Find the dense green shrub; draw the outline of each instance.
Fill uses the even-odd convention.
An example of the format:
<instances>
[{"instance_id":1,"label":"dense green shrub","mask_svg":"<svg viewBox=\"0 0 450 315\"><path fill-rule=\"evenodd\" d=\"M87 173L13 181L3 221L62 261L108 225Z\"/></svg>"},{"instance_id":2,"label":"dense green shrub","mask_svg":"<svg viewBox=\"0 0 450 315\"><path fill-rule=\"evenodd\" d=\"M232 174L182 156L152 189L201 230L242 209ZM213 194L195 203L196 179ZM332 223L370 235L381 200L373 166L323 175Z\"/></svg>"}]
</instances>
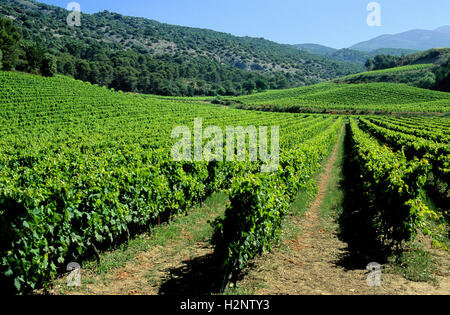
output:
<instances>
[{"instance_id":1,"label":"dense green shrub","mask_svg":"<svg viewBox=\"0 0 450 315\"><path fill-rule=\"evenodd\" d=\"M419 159L408 160L402 151L394 152L387 147L381 145L358 127L356 120L352 119L350 123L352 156L355 160L358 168L355 172L360 175L360 182L354 185L360 185L360 189L367 201L365 209L361 209L361 214L364 218L362 224L366 224L368 228L374 231L371 235L376 235L380 243L389 242L393 245L400 246L404 241L408 241L414 237L419 229L423 227L424 216L428 209L423 202L424 187L430 166L426 159L418 160Z\"/></svg>"},{"instance_id":2,"label":"dense green shrub","mask_svg":"<svg viewBox=\"0 0 450 315\"><path fill-rule=\"evenodd\" d=\"M57 68L56 59L55 57L47 53L44 57L42 62L42 66L41 71L42 75L47 77L51 77L55 76L57 72Z\"/></svg>"}]
</instances>

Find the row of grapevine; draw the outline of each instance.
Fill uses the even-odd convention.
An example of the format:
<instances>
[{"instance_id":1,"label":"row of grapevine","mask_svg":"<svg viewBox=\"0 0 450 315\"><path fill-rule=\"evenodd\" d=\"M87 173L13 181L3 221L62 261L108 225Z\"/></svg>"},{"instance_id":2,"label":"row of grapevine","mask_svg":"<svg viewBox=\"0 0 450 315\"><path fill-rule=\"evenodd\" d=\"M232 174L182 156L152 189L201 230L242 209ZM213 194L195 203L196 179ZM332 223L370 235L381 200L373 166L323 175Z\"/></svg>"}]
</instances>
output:
<instances>
[{"instance_id":1,"label":"row of grapevine","mask_svg":"<svg viewBox=\"0 0 450 315\"><path fill-rule=\"evenodd\" d=\"M403 153L410 162L416 159L423 159L429 162L430 166L426 176L426 182L424 187L426 195L423 200L426 200L427 205L433 208L433 211L427 211L427 220L424 221L423 232L431 237L434 245L443 248L447 248L445 239L447 234L449 221L449 212L448 207L450 199L450 156L448 135L450 134L448 119L444 118L406 118L396 119L384 117L379 117L375 118L360 118L360 126L379 141L393 150Z\"/></svg>"},{"instance_id":2,"label":"row of grapevine","mask_svg":"<svg viewBox=\"0 0 450 315\"><path fill-rule=\"evenodd\" d=\"M0 199L1 211L0 220L2 243L1 248L2 270L5 276L13 280L16 288L20 291L32 290L36 284L44 283L57 273L57 268L68 261L79 259L88 253L125 239L136 230L144 229L160 215L169 216L184 212L204 198L213 183L206 164L187 165L173 162L169 155L159 150L147 150L127 147L123 148L118 145L99 154L88 152L81 153L79 148L54 155L40 156L39 152L2 156L2 165L0 181Z\"/></svg>"},{"instance_id":3,"label":"row of grapevine","mask_svg":"<svg viewBox=\"0 0 450 315\"><path fill-rule=\"evenodd\" d=\"M282 220L289 208L290 203L298 191L306 188L310 183L311 178L336 142L343 125L343 119L339 118L328 128L319 133L311 139L284 151L281 158L279 171L267 175L263 174L244 175L234 179L231 189L230 199L231 203L227 209L224 218L219 218L213 223L214 229L213 243L216 247L215 252L222 262L222 267L226 278L230 272L234 277L247 265L248 261L257 255L270 250L280 235Z\"/></svg>"},{"instance_id":4,"label":"row of grapevine","mask_svg":"<svg viewBox=\"0 0 450 315\"><path fill-rule=\"evenodd\" d=\"M398 124L398 125L409 128L414 128L424 130L430 132L437 133L441 133L445 135L450 135L450 125L446 124L445 120L449 120L441 117L439 119L430 117L423 118L425 117L415 118L411 117L407 118L405 117L401 118L387 117L383 117L382 119L389 122Z\"/></svg>"},{"instance_id":5,"label":"row of grapevine","mask_svg":"<svg viewBox=\"0 0 450 315\"><path fill-rule=\"evenodd\" d=\"M386 146L379 145L378 141L360 129L356 120L352 118L350 123L352 156L359 168L356 173L360 174L362 189L367 200L371 201L370 207L364 210L365 223L369 223L369 227L375 231L374 235L378 236L380 242L390 241L394 245L400 245L403 241L410 240L423 225L425 213L432 213L422 202L424 187L430 165L426 159L416 159L408 160L402 151L394 152Z\"/></svg>"},{"instance_id":6,"label":"row of grapevine","mask_svg":"<svg viewBox=\"0 0 450 315\"><path fill-rule=\"evenodd\" d=\"M441 127L450 128L450 121L447 116L447 119L443 119L440 117L427 117L427 119L423 119L422 117L412 117L408 118L403 118L403 121L413 124L422 126L426 126L434 128L436 127L440 128ZM447 132L448 134L448 129Z\"/></svg>"},{"instance_id":7,"label":"row of grapevine","mask_svg":"<svg viewBox=\"0 0 450 315\"><path fill-rule=\"evenodd\" d=\"M382 118L370 118L370 121L384 128L392 130L422 138L436 142L450 144L450 134L446 134L446 130L440 130L437 128L428 128L416 125L417 126L413 126L406 124L402 123L401 120L395 121L389 120L384 117Z\"/></svg>"},{"instance_id":8,"label":"row of grapevine","mask_svg":"<svg viewBox=\"0 0 450 315\"><path fill-rule=\"evenodd\" d=\"M361 120L361 126L381 141L395 150L402 150L409 159L417 158L421 159L424 158L430 161L432 167L431 171L438 181L445 183L448 187L450 184L450 148L448 143L439 143L432 141L423 138L389 129L380 126L373 123L367 119L363 118Z\"/></svg>"}]
</instances>

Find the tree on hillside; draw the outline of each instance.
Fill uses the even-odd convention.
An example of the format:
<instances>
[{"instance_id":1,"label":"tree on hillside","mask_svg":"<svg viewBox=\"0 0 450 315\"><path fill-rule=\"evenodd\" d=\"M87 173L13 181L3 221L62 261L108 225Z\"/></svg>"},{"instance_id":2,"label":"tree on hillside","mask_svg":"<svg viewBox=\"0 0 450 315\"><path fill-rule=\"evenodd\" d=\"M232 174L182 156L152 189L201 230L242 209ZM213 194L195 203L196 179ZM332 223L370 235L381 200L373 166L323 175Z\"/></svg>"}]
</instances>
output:
<instances>
[{"instance_id":1,"label":"tree on hillside","mask_svg":"<svg viewBox=\"0 0 450 315\"><path fill-rule=\"evenodd\" d=\"M430 89L432 89L436 84L436 77L434 73L430 72L426 72L418 82L417 86L421 88Z\"/></svg>"},{"instance_id":2,"label":"tree on hillside","mask_svg":"<svg viewBox=\"0 0 450 315\"><path fill-rule=\"evenodd\" d=\"M373 63L374 65L373 70L379 70L397 67L400 59L400 57L398 57L390 55L378 55L374 57Z\"/></svg>"},{"instance_id":3,"label":"tree on hillside","mask_svg":"<svg viewBox=\"0 0 450 315\"><path fill-rule=\"evenodd\" d=\"M255 89L256 89L256 85L254 81L253 80L249 80L247 81L243 84L243 88L250 94L251 92L252 94Z\"/></svg>"},{"instance_id":4,"label":"tree on hillside","mask_svg":"<svg viewBox=\"0 0 450 315\"><path fill-rule=\"evenodd\" d=\"M0 51L0 70L2 70L3 65L2 60L3 58L3 54L1 50Z\"/></svg>"},{"instance_id":5,"label":"tree on hillside","mask_svg":"<svg viewBox=\"0 0 450 315\"><path fill-rule=\"evenodd\" d=\"M13 23L13 21L7 18L0 18L0 49L3 54L3 70L14 70L21 62L20 57L24 54L20 46L22 38L22 36L18 29Z\"/></svg>"},{"instance_id":6,"label":"tree on hillside","mask_svg":"<svg viewBox=\"0 0 450 315\"><path fill-rule=\"evenodd\" d=\"M119 67L115 72L115 78L112 83L112 86L117 90L128 91L135 92L138 84L137 71L131 68L121 67ZM173 95L175 94L171 93L167 95Z\"/></svg>"},{"instance_id":7,"label":"tree on hillside","mask_svg":"<svg viewBox=\"0 0 450 315\"><path fill-rule=\"evenodd\" d=\"M45 54L45 50L41 47L39 43L24 43L22 46L25 53L25 57L26 63L17 68L23 71L32 73L37 72L41 70Z\"/></svg>"},{"instance_id":8,"label":"tree on hillside","mask_svg":"<svg viewBox=\"0 0 450 315\"><path fill-rule=\"evenodd\" d=\"M440 65L435 71L436 82L435 89L443 91L450 92L450 57L447 57L447 60Z\"/></svg>"},{"instance_id":9,"label":"tree on hillside","mask_svg":"<svg viewBox=\"0 0 450 315\"><path fill-rule=\"evenodd\" d=\"M90 80L89 79L90 71L91 73L90 64L85 60L78 60L76 64L76 73L75 78L79 80L86 81Z\"/></svg>"},{"instance_id":10,"label":"tree on hillside","mask_svg":"<svg viewBox=\"0 0 450 315\"><path fill-rule=\"evenodd\" d=\"M371 71L373 67L373 63L372 59L368 58L365 64L366 69L369 71Z\"/></svg>"},{"instance_id":11,"label":"tree on hillside","mask_svg":"<svg viewBox=\"0 0 450 315\"><path fill-rule=\"evenodd\" d=\"M58 67L58 72L62 74L67 75L74 77L76 73L75 60L65 55L62 56L58 56L58 63L57 61Z\"/></svg>"},{"instance_id":12,"label":"tree on hillside","mask_svg":"<svg viewBox=\"0 0 450 315\"><path fill-rule=\"evenodd\" d=\"M41 73L43 76L52 77L57 73L57 68L56 57L48 53L46 53L43 58L41 68Z\"/></svg>"},{"instance_id":13,"label":"tree on hillside","mask_svg":"<svg viewBox=\"0 0 450 315\"><path fill-rule=\"evenodd\" d=\"M278 75L276 81L276 89L283 89L288 88L289 83L285 76Z\"/></svg>"},{"instance_id":14,"label":"tree on hillside","mask_svg":"<svg viewBox=\"0 0 450 315\"><path fill-rule=\"evenodd\" d=\"M113 74L114 74L114 70L111 66L106 63L100 63L99 65L98 74L99 72L98 84L104 86L109 86L111 83L114 77Z\"/></svg>"},{"instance_id":15,"label":"tree on hillside","mask_svg":"<svg viewBox=\"0 0 450 315\"><path fill-rule=\"evenodd\" d=\"M267 90L268 86L267 82L265 80L261 79L257 79L255 83L256 83L256 87L258 90L259 91L263 91Z\"/></svg>"}]
</instances>

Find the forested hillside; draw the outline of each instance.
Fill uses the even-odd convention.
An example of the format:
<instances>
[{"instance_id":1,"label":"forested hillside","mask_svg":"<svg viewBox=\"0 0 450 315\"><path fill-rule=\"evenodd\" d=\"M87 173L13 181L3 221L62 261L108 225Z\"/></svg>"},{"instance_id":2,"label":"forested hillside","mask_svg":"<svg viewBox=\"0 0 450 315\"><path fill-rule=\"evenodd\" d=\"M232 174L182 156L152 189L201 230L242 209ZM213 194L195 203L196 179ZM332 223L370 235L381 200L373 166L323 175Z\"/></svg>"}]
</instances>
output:
<instances>
[{"instance_id":1,"label":"forested hillside","mask_svg":"<svg viewBox=\"0 0 450 315\"><path fill-rule=\"evenodd\" d=\"M346 48L342 49L336 49L325 46L313 44L300 44L292 46L303 51L319 55L324 56L332 60L354 63L361 65L365 65L367 59L372 59L378 55L390 55L399 57L405 55L412 54L418 51L407 49L378 49L366 52Z\"/></svg>"},{"instance_id":2,"label":"forested hillside","mask_svg":"<svg viewBox=\"0 0 450 315\"><path fill-rule=\"evenodd\" d=\"M208 30L169 25L142 18L128 17L106 11L91 15L81 14L81 27L71 27L66 22L69 11L33 1L5 0L0 3L0 16L11 19L22 35L25 42L32 43L35 51L48 51L57 58L57 73L73 76L78 79L120 90L173 96L178 95L188 96L199 95L240 95L268 89L279 89L312 84L361 71L361 67L354 64L336 61L329 61L323 57L304 52L287 45L282 45L260 38L238 37L223 33ZM22 53L22 59L26 60L26 53ZM22 70L19 63L16 68Z\"/></svg>"},{"instance_id":3,"label":"forested hillside","mask_svg":"<svg viewBox=\"0 0 450 315\"><path fill-rule=\"evenodd\" d=\"M450 48L441 48L439 49L433 49L404 56L398 57L390 55L378 55L373 59L367 60L366 67L371 71L343 77L336 79L335 82L340 83L360 83L381 82L402 83L417 87L450 92Z\"/></svg>"}]
</instances>

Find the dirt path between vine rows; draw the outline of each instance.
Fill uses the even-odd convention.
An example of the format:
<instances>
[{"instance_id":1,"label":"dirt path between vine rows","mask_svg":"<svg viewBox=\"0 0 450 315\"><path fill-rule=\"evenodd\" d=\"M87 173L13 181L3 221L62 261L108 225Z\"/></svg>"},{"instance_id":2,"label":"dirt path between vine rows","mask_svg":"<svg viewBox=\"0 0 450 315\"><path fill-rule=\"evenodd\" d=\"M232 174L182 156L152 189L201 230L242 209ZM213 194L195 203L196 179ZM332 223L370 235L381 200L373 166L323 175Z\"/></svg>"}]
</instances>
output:
<instances>
[{"instance_id":1,"label":"dirt path between vine rows","mask_svg":"<svg viewBox=\"0 0 450 315\"><path fill-rule=\"evenodd\" d=\"M291 218L301 231L296 239L283 241L288 248L287 250L279 250L257 259L248 274L236 285L249 288L250 293L260 295L371 295L377 294L384 295L422 294L427 295L435 295L450 294L450 279L449 274L450 266L448 253L440 251L434 253L445 261L437 278L439 282L438 286L425 282L417 282L409 281L397 274L385 274L382 269L381 287L371 287L366 283L369 273L364 266L352 266L345 258L347 254L347 244L338 239L336 228L328 228L333 222L323 222L331 219L323 219L320 213L322 203L329 189L332 172L337 163L339 145L344 145L339 140L331 156L318 180L319 191L317 196L310 206L306 214L302 217L295 216Z\"/></svg>"}]
</instances>

